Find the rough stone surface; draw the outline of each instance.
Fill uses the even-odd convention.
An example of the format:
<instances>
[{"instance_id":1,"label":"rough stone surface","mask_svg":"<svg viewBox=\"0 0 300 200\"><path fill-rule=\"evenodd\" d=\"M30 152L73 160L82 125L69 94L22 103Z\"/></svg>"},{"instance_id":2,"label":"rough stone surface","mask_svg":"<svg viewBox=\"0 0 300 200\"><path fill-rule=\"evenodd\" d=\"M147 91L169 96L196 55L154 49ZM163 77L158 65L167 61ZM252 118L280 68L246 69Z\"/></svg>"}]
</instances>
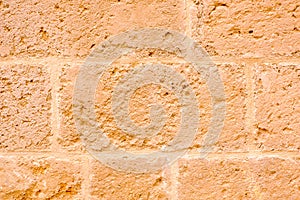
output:
<instances>
[{"instance_id":1,"label":"rough stone surface","mask_svg":"<svg viewBox=\"0 0 300 200\"><path fill-rule=\"evenodd\" d=\"M275 199L297 199L300 194L299 185L300 181L299 176L300 169L299 164L299 158L290 159L276 158L233 158L229 159L222 157L214 159L205 159L179 160L179 178L178 199L199 199L199 197L206 199Z\"/></svg>"},{"instance_id":2,"label":"rough stone surface","mask_svg":"<svg viewBox=\"0 0 300 200\"><path fill-rule=\"evenodd\" d=\"M255 88L256 124L255 142L257 149L265 151L295 151L299 152L300 148L300 133L299 135L300 127L300 65L278 64L261 64L263 65L256 64L254 68L255 72Z\"/></svg>"},{"instance_id":3,"label":"rough stone surface","mask_svg":"<svg viewBox=\"0 0 300 200\"><path fill-rule=\"evenodd\" d=\"M247 67L245 64L229 63L219 64L218 67L220 75L223 81L226 99L225 98L226 108L226 112L223 129L219 136L219 138L215 145L215 151L226 152L242 152L247 151L249 143L248 141L250 136L246 130L246 99L248 94L246 90L246 77L245 72ZM211 119L206 119L208 122ZM207 105L202 105L205 107Z\"/></svg>"},{"instance_id":4,"label":"rough stone surface","mask_svg":"<svg viewBox=\"0 0 300 200\"><path fill-rule=\"evenodd\" d=\"M26 0L0 0L0 185L0 199L165 199L177 200L196 199L300 199L299 161L300 139L300 48L300 3L296 0L279 1L237 0L143 0L105 0L101 1L81 0L56 0L52 1ZM174 92L158 84L149 84L135 90L129 101L129 117L140 128L152 123L151 105L162 105L166 115L166 123L156 135L140 139L127 133L118 126L112 110L113 89L128 72L141 64L156 63L163 64L182 75L195 93L200 112L200 121L197 134L185 155L160 171L136 174L129 171L121 172L104 165L86 152L74 123L73 102L74 86L80 66L97 45L108 38L124 31L142 28L157 27L175 30L190 36L201 44L217 64L218 70L224 85L226 100L226 114L223 128L211 154L204 158L199 155L202 145L203 136L207 134L212 116L212 104L210 91L199 73L188 63L174 54L155 49L138 50L115 61L99 80L95 94L95 114L99 127L115 146L131 153L149 152L166 149L181 127L180 101ZM108 156L111 162L118 162L114 167L133 167L133 162L121 163L115 154ZM159 162L148 163L140 159L134 166L142 166L144 170ZM172 44L180 52L179 39ZM165 34L162 38L170 41L172 34ZM184 91L185 85L178 84L178 90ZM105 50L107 56L113 49ZM126 43L116 47L126 47Z\"/></svg>"},{"instance_id":5,"label":"rough stone surface","mask_svg":"<svg viewBox=\"0 0 300 200\"><path fill-rule=\"evenodd\" d=\"M248 162L236 159L234 160L221 159L207 160L200 160L196 159L190 160L180 160L179 162L178 193L179 199L199 199L199 197L202 199L251 199L252 193L250 185L253 180L249 173Z\"/></svg>"},{"instance_id":6,"label":"rough stone surface","mask_svg":"<svg viewBox=\"0 0 300 200\"><path fill-rule=\"evenodd\" d=\"M5 156L7 157L0 156L0 199L9 199L7 200L21 199L81 199L82 178L80 170L80 160L72 160L65 158L61 159L48 156L41 156L37 157L29 156Z\"/></svg>"},{"instance_id":7,"label":"rough stone surface","mask_svg":"<svg viewBox=\"0 0 300 200\"><path fill-rule=\"evenodd\" d=\"M141 1L107 1L107 0L99 2L87 0L85 1L61 1L57 0L53 1L39 1L20 0L16 1L1 1L0 6L0 21L2 22L0 26L0 56L21 56L25 55L36 56L46 56L50 55L69 56L85 56L89 53L91 48L108 37L127 30L132 29L146 27L162 27L184 31L185 24L183 7L185 2L176 0L166 1L157 0Z\"/></svg>"},{"instance_id":8,"label":"rough stone surface","mask_svg":"<svg viewBox=\"0 0 300 200\"><path fill-rule=\"evenodd\" d=\"M298 199L300 195L300 176L299 178L300 170L300 161L299 157L292 160L293 159L273 158L266 158L258 159L254 160L251 164L252 177L255 177L253 184L253 190L255 194L255 199Z\"/></svg>"},{"instance_id":9,"label":"rough stone surface","mask_svg":"<svg viewBox=\"0 0 300 200\"><path fill-rule=\"evenodd\" d=\"M74 88L75 81L80 67L76 65L77 66L64 65L61 69L59 80L59 86L58 90L59 94L58 105L59 103L60 128L59 133L57 139L58 144L64 149L71 151L83 151L82 146L80 138L80 134L77 132L73 116L73 104L72 99Z\"/></svg>"},{"instance_id":10,"label":"rough stone surface","mask_svg":"<svg viewBox=\"0 0 300 200\"><path fill-rule=\"evenodd\" d=\"M20 150L24 151L35 150L46 150L50 145L49 137L51 136L51 123L50 119L51 115L51 97L50 76L45 68L42 66L15 64L10 65L8 64L0 64L0 112L1 110L0 127L1 131L0 136L0 151Z\"/></svg>"},{"instance_id":11,"label":"rough stone surface","mask_svg":"<svg viewBox=\"0 0 300 200\"><path fill-rule=\"evenodd\" d=\"M128 71L144 61L148 60L147 55L145 58L145 52L140 52L136 54L139 60L120 60L104 73L99 82L96 97L96 106L97 118L101 125L101 128L106 135L110 138L114 144L121 148L129 150L151 150L158 149L173 139L179 128L180 120L179 105L178 100L172 91L168 91L166 88L153 84L147 85L136 90L129 103L130 118L139 126L144 126L150 123L150 105L162 105L165 110L167 118L165 126L156 135L141 140L124 132L117 126L114 115L111 110L113 89L120 80ZM159 52L154 51L151 55L152 59L159 57ZM163 64L169 64L169 67L178 68L178 64L171 64L167 62Z\"/></svg>"},{"instance_id":12,"label":"rough stone surface","mask_svg":"<svg viewBox=\"0 0 300 200\"><path fill-rule=\"evenodd\" d=\"M115 171L108 167L102 165L98 162L93 161L91 164L90 179L91 183L90 187L91 195L91 199L127 199L168 199L168 195L164 188L165 181L160 172L148 174L134 174Z\"/></svg>"},{"instance_id":13,"label":"rough stone surface","mask_svg":"<svg viewBox=\"0 0 300 200\"><path fill-rule=\"evenodd\" d=\"M113 89L120 79L131 69L141 63L145 63L150 61L154 63L159 60L163 64L167 65L186 78L187 81L195 93L199 104L200 116L199 130L191 147L194 154L201 146L203 136L207 133L211 118L211 97L205 81L201 80L201 76L192 66L187 64L182 60L174 58L174 55L167 54L160 51L151 50L138 52L123 57L118 60L104 73L100 79L95 98L96 102L95 108L97 115L97 119L103 132L107 135L116 146L128 150L156 150L169 143L178 132L180 125L180 105L177 98L173 92L157 85L148 85L137 90L129 102L130 114L132 120L139 126L143 126L150 122L150 105L155 104L163 105L168 118L164 127L156 136L141 140L122 131L116 124L111 108ZM224 123L224 127L216 144L215 151L247 151L249 143L249 135L245 129L245 117L246 109L245 100L247 95L246 90L245 64L227 63L218 65L220 75L223 80L226 98L226 114ZM61 134L58 142L67 148L72 149L80 144L80 136L74 125L72 106L72 96L74 88L75 79L79 69L79 66L62 68L60 95L61 115Z\"/></svg>"},{"instance_id":14,"label":"rough stone surface","mask_svg":"<svg viewBox=\"0 0 300 200\"><path fill-rule=\"evenodd\" d=\"M168 91L164 88L157 85L148 85L137 90L129 102L131 118L137 125L142 126L150 122L149 109L149 105L154 104L159 104L165 107L168 118L166 124L157 136L153 138L148 138L144 141L131 137L127 134L122 132L117 126L113 115L111 111L111 97L113 92L113 88L121 77L130 69L141 63L151 60L153 61L157 61L158 57L165 59L164 64L170 64L170 60L178 64L170 66L179 68L178 61L171 60L172 57L161 51L153 51L150 59L149 57L149 51L144 51L135 53L132 55L125 56L116 61L108 70L106 70L99 82L95 98L95 110L97 114L97 119L101 126L102 131L119 147L129 150L135 150L156 149L169 142L177 132L179 125L179 117L180 113L178 111L179 107L178 102L172 91ZM72 106L72 97L74 89L74 86L80 66L64 66L61 71L60 76L59 99L61 121L60 119L60 133L58 137L58 142L62 147L72 151L81 149L80 133L77 132L74 121Z\"/></svg>"},{"instance_id":15,"label":"rough stone surface","mask_svg":"<svg viewBox=\"0 0 300 200\"><path fill-rule=\"evenodd\" d=\"M245 68L248 67L244 64L238 64L233 62L231 63L217 64L219 73L223 82L226 99L226 111L224 123L224 126L215 145L214 151L223 151L231 152L236 151L240 152L247 151L248 147L249 134L246 131L246 124L245 120L246 108L246 97L247 99ZM203 135L207 135L212 115L212 101L210 92L205 81L202 79L200 74L190 65L182 65L177 67L177 71L183 75L190 84L195 93L199 104L200 116L200 121L197 134L193 143L190 149L192 153L196 153L202 146Z\"/></svg>"},{"instance_id":16,"label":"rough stone surface","mask_svg":"<svg viewBox=\"0 0 300 200\"><path fill-rule=\"evenodd\" d=\"M212 0L198 1L192 2L189 10L191 17L191 33L194 38L202 44L202 45L211 55L226 56L261 57L288 56L295 56L299 57L300 49L300 25L299 18L300 14L299 3L297 0L280 1L280 0L271 1L247 0L240 0L236 1L230 0Z\"/></svg>"}]
</instances>

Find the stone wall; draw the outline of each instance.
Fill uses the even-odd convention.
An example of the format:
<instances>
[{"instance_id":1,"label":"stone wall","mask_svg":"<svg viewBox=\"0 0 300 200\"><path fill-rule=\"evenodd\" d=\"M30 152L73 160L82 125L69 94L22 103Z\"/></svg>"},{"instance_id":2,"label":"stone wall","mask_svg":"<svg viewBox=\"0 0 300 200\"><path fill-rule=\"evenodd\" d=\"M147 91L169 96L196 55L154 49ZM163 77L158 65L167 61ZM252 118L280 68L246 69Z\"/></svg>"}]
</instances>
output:
<instances>
[{"instance_id":1,"label":"stone wall","mask_svg":"<svg viewBox=\"0 0 300 200\"><path fill-rule=\"evenodd\" d=\"M0 199L168 199L177 200L197 199L300 199L300 12L300 3L296 0L281 1L277 0L235 0L105 0L101 1L81 0L53 0L49 1L29 0L0 0L0 154ZM189 36L199 43L207 52L218 68L224 87L226 98L226 113L223 130L214 146L214 151L203 159L199 154L203 137L207 132L212 114L211 98L206 84L188 63L177 57L156 49L140 50L119 59L104 74L97 87L95 108L98 121L102 123L101 128L118 147L127 151L154 150L167 144L173 138L180 126L180 105L173 92L157 85L148 85L137 90L130 101L130 112L132 120L140 127L150 122L150 110L148 105L155 103L163 104L168 117L165 126L157 136L141 141L127 135L118 128L111 113L112 88L128 70L140 63L159 62L171 67L186 77L195 93L199 104L200 120L198 131L188 153L175 162L159 171L140 174L118 171L102 164L89 154L83 146L74 123L72 98L77 74L85 59L101 42L121 32L147 27L172 29Z\"/></svg>"}]
</instances>

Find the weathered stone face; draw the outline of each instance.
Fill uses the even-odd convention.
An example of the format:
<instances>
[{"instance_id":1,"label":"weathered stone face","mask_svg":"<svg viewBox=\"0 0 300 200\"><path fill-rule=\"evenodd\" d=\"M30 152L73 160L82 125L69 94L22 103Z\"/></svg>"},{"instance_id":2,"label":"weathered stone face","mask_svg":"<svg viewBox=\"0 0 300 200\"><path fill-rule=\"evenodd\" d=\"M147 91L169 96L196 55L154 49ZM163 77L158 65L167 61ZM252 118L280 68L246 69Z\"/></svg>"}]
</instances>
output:
<instances>
[{"instance_id":1,"label":"weathered stone face","mask_svg":"<svg viewBox=\"0 0 300 200\"><path fill-rule=\"evenodd\" d=\"M137 1L133 0L77 1L36 1L22 0L14 1L0 0L0 199L206 199L298 199L300 195L300 61L300 6L297 0L278 1L185 0L155 0ZM223 127L211 153L202 158L203 141L211 125L213 102L207 83L193 65L177 55L160 49L139 49L114 61L98 80L95 93L95 114L99 127L115 146L127 152L152 152L166 147L178 134L182 118L180 101L173 91L158 84L149 84L136 89L128 102L130 119L140 128L151 124L151 105L160 104L164 110L167 118L163 127L156 135L143 139L128 134L118 126L112 108L113 90L127 73L141 64L156 63L166 66L180 74L194 91L198 105L200 119L196 135L186 154L158 171L137 174L130 171L118 171L98 161L85 147L75 124L73 102L77 76L86 59L100 43L111 37L128 30L158 27L177 31L191 37L205 49L217 67L224 89L226 110ZM171 38L166 34L166 42Z\"/></svg>"},{"instance_id":2,"label":"weathered stone face","mask_svg":"<svg viewBox=\"0 0 300 200\"><path fill-rule=\"evenodd\" d=\"M51 145L50 138L52 136L51 131L51 91L50 76L47 69L43 65L27 64L4 64L0 64L0 83L1 119L0 129L1 127L0 147L1 151L20 151L43 150L49 149Z\"/></svg>"},{"instance_id":3,"label":"weathered stone face","mask_svg":"<svg viewBox=\"0 0 300 200\"><path fill-rule=\"evenodd\" d=\"M99 2L89 1L34 1L24 0L15 2L3 1L1 5L1 13L0 18L1 24L0 33L3 39L0 45L1 49L0 56L77 56L85 58L89 53L91 48L108 37L127 30L148 27L164 27L184 32L186 27L184 6L184 2L176 0L166 1L158 1L154 0L148 1L113 1L107 0Z\"/></svg>"},{"instance_id":4,"label":"weathered stone face","mask_svg":"<svg viewBox=\"0 0 300 200\"><path fill-rule=\"evenodd\" d=\"M299 29L299 4L297 0L283 1L262 1L240 0L236 1L230 0L222 0L218 1L212 0L199 1L197 5L191 3L189 11L191 18L191 33L211 55L222 56L235 56L253 58L275 57L280 56L299 57L299 52L300 44L299 40L300 36Z\"/></svg>"},{"instance_id":5,"label":"weathered stone face","mask_svg":"<svg viewBox=\"0 0 300 200\"><path fill-rule=\"evenodd\" d=\"M66 199L83 198L82 191L83 176L82 171L82 162L78 159L62 158L52 157L48 155L44 156L29 155L27 156L8 156L0 158L1 166L1 178L0 182L1 188L0 198L3 199Z\"/></svg>"}]
</instances>

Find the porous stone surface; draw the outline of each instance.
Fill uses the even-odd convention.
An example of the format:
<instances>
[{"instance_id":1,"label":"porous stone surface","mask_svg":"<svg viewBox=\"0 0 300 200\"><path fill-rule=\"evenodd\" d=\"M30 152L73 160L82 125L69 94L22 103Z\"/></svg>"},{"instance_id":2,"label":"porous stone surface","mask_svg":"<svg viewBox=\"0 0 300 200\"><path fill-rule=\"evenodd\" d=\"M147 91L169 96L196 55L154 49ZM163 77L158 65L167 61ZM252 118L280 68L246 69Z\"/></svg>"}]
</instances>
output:
<instances>
[{"instance_id":1,"label":"porous stone surface","mask_svg":"<svg viewBox=\"0 0 300 200\"><path fill-rule=\"evenodd\" d=\"M279 199L283 198L292 199L296 199L300 196L299 185L299 169L299 157L295 157L294 159L276 158L225 158L220 157L216 159L203 159L181 160L179 162L179 184L178 193L179 199L197 199L200 197L206 199L225 199L229 198L240 199Z\"/></svg>"},{"instance_id":2,"label":"porous stone surface","mask_svg":"<svg viewBox=\"0 0 300 200\"><path fill-rule=\"evenodd\" d=\"M184 7L184 2L176 0L166 1L157 0L143 1L104 1L98 2L90 0L84 1L61 1L57 0L53 1L40 1L21 0L17 1L1 1L0 8L0 21L2 22L0 26L0 33L1 37L0 41L0 57L15 56L74 56L78 57L87 56L91 48L100 42L113 35L127 30L148 27L162 27L184 31L185 23Z\"/></svg>"},{"instance_id":3,"label":"porous stone surface","mask_svg":"<svg viewBox=\"0 0 300 200\"><path fill-rule=\"evenodd\" d=\"M255 142L257 146L257 149L265 151L295 151L299 152L300 148L300 133L299 135L300 127L300 65L288 64L281 63L283 64L256 64L254 69L255 71L254 77L255 81L255 101L256 127Z\"/></svg>"},{"instance_id":4,"label":"porous stone surface","mask_svg":"<svg viewBox=\"0 0 300 200\"><path fill-rule=\"evenodd\" d=\"M68 64L61 67L61 71L59 73L58 99L59 111L59 122L60 126L59 133L57 139L57 143L64 149L70 151L84 151L82 144L80 140L80 134L77 132L74 120L73 113L73 103L72 98L74 90L74 86L76 82L76 77L78 73L80 67L77 65L68 65Z\"/></svg>"},{"instance_id":5,"label":"porous stone surface","mask_svg":"<svg viewBox=\"0 0 300 200\"><path fill-rule=\"evenodd\" d=\"M268 158L254 159L251 165L252 177L254 177L253 186L253 191L256 193L254 198L269 199L295 199L299 198L300 194L300 190L299 186L300 180L299 175L300 171L299 162L300 160L298 156L293 159L277 158Z\"/></svg>"},{"instance_id":6,"label":"porous stone surface","mask_svg":"<svg viewBox=\"0 0 300 200\"><path fill-rule=\"evenodd\" d=\"M83 198L81 191L82 187L81 162L79 159L57 158L49 156L5 156L7 157L0 156L0 173L1 177L0 182L0 198L12 200L15 199L79 199Z\"/></svg>"},{"instance_id":7,"label":"porous stone surface","mask_svg":"<svg viewBox=\"0 0 300 200\"><path fill-rule=\"evenodd\" d=\"M190 11L191 19L191 31L192 37L196 39L211 55L226 56L259 57L294 56L299 57L300 49L300 26L299 17L300 13L299 4L297 0L282 1L278 0L272 1L246 0L211 0L199 1L191 1Z\"/></svg>"},{"instance_id":8,"label":"porous stone surface","mask_svg":"<svg viewBox=\"0 0 300 200\"><path fill-rule=\"evenodd\" d=\"M128 150L157 150L166 145L176 136L180 127L180 112L181 106L173 92L161 86L153 84L137 89L129 102L129 109L130 116L134 123L139 126L144 126L150 123L150 105L156 104L163 105L167 116L165 127L152 137L148 137L144 139L139 139L123 131L117 126L112 109L112 97L114 88L121 79L128 71L141 64L149 62L155 62L159 60L161 64L165 64L184 77L194 91L199 105L200 117L199 127L193 143L190 148L194 153L202 147L202 143L203 137L207 132L210 125L212 104L211 94L207 87L206 83L201 76L192 65L187 64L183 59L178 58L174 55L157 50L139 51L116 60L113 65L106 70L99 79L95 100L95 108L97 120L100 124L101 130L110 138L112 143L121 148ZM245 100L247 96L246 91L246 87L245 64L230 63L218 64L219 71L224 87L226 99L226 112L223 130L219 133L219 138L215 145L215 151L247 151L251 136L245 129L245 123L246 105ZM80 133L77 132L73 117L72 96L76 79L80 66L66 66L62 68L60 81L61 85L59 90L60 94L61 118L61 132L58 141L66 148L73 150L79 149L80 143Z\"/></svg>"},{"instance_id":9,"label":"porous stone surface","mask_svg":"<svg viewBox=\"0 0 300 200\"><path fill-rule=\"evenodd\" d=\"M296 0L279 1L234 0L106 0L102 1L82 0L56 0L50 1L30 0L0 1L0 199L136 199L169 199L173 200L200 199L300 199L300 170L299 166L300 134L300 20L300 3ZM102 132L117 149L98 139L103 135L91 134L85 142L97 150L92 155L83 144L82 134L75 125L74 104L77 77L88 56L97 55L100 46L107 57L93 58L88 64L114 56L113 52L119 48L125 49L141 38L140 47L153 38L161 40L154 45L171 44L168 49L138 49L115 60L103 73L95 85L94 106L95 120L88 116L80 122L84 125L97 122ZM128 100L128 116L139 131L155 121L163 122L161 115L150 116L157 104L165 111L166 121L155 135L139 138L119 126L114 103L124 103L124 99L114 99L115 91L132 70L148 64L159 64L165 66L150 72L163 76L161 83L169 77L159 69L171 70L181 75L185 81L167 88L161 84L153 83L137 87ZM214 144L204 144L213 151L203 158L203 139L207 136L213 116L213 98L208 84L200 72L178 55L187 55L181 44L183 40L188 47L193 47L187 38L172 40L173 35L171 29L190 36L206 50L218 69L207 68L208 74L218 73L224 86L225 102L218 97L219 108L225 103L226 110L222 129ZM119 149L134 154L162 151L168 149L182 127L189 131L192 126L183 126L181 108L194 104L183 105L175 91L186 92L185 88L191 88L195 94L195 98L199 111L198 129L194 138L181 138L177 141L192 139L190 145L181 147L188 152L157 171L146 170L159 163L157 157L152 160L132 158L122 154L123 162L115 150ZM125 31L149 27L170 29L165 35L155 34L149 35L149 29L142 31L147 37L136 35L124 41L114 37L113 48L99 44L109 38ZM133 173L134 164L141 166L140 173ZM203 62L203 54L199 57L192 58ZM186 114L192 117L196 109ZM173 54L166 51L173 49Z\"/></svg>"},{"instance_id":10,"label":"porous stone surface","mask_svg":"<svg viewBox=\"0 0 300 200\"><path fill-rule=\"evenodd\" d=\"M249 138L251 138L251 134L246 131L246 114L247 110L246 105L246 100L248 96L246 89L247 80L246 79L246 71L247 65L240 63L226 63L217 65L223 82L225 94L226 112L224 122L224 126L215 145L215 151L226 152L244 152L248 150L249 142Z\"/></svg>"},{"instance_id":11,"label":"porous stone surface","mask_svg":"<svg viewBox=\"0 0 300 200\"><path fill-rule=\"evenodd\" d=\"M91 185L90 183L90 187L91 199L129 199L168 199L168 193L163 186L167 183L161 172L147 173L143 174L139 174L124 172L119 172L101 164L95 160L91 164L91 169L89 174Z\"/></svg>"},{"instance_id":12,"label":"porous stone surface","mask_svg":"<svg viewBox=\"0 0 300 200\"><path fill-rule=\"evenodd\" d=\"M0 127L1 131L0 136L0 151L10 151L14 150L23 151L45 150L49 149L51 133L51 95L50 76L46 68L41 65L19 64L0 64L0 112L1 110Z\"/></svg>"},{"instance_id":13,"label":"porous stone surface","mask_svg":"<svg viewBox=\"0 0 300 200\"><path fill-rule=\"evenodd\" d=\"M239 199L251 199L252 193L250 185L253 180L249 172L249 165L248 160L230 159L221 159L207 160L196 159L192 160L179 160L178 193L179 199L196 199L200 197L204 199L224 199L228 198Z\"/></svg>"}]
</instances>

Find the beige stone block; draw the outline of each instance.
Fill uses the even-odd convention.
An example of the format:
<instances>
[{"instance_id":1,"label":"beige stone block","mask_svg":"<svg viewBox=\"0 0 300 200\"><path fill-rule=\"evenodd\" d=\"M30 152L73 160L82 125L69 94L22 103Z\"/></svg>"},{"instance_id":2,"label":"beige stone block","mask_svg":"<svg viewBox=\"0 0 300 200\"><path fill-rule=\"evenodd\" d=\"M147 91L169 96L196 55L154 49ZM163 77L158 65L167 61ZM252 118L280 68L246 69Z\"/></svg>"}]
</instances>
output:
<instances>
[{"instance_id":1,"label":"beige stone block","mask_svg":"<svg viewBox=\"0 0 300 200\"><path fill-rule=\"evenodd\" d=\"M162 27L185 32L185 25L184 2L176 0L166 1L156 0L138 1L134 0L126 1L119 1L105 0L100 2L87 0L81 1L76 0L72 1L30 1L26 0L16 1L5 1L0 2L0 33L1 37L0 41L0 56L75 56L84 57L88 55L93 47L107 38L111 36L128 30L149 27Z\"/></svg>"},{"instance_id":2,"label":"beige stone block","mask_svg":"<svg viewBox=\"0 0 300 200\"><path fill-rule=\"evenodd\" d=\"M17 199L83 199L82 192L81 193L83 179L81 173L81 162L79 159L57 158L50 156L8 156L4 157L0 156L0 198L12 200Z\"/></svg>"},{"instance_id":3,"label":"beige stone block","mask_svg":"<svg viewBox=\"0 0 300 200\"><path fill-rule=\"evenodd\" d=\"M300 48L299 15L300 12L298 0L279 1L281 0L269 1L260 1L240 0L236 1L230 0L205 0L203 1L190 1L191 5L189 11L191 20L191 31L192 37L196 39L211 55L218 56L231 56L254 57L273 57L282 56L299 57Z\"/></svg>"},{"instance_id":4,"label":"beige stone block","mask_svg":"<svg viewBox=\"0 0 300 200\"><path fill-rule=\"evenodd\" d=\"M253 190L255 194L255 199L268 199L272 200L279 199L298 199L300 195L300 180L299 176L300 172L300 162L299 158L291 159L287 159L279 158L273 157L275 158L269 158L253 159L251 167L252 173L254 178L255 176L255 181L253 185Z\"/></svg>"},{"instance_id":5,"label":"beige stone block","mask_svg":"<svg viewBox=\"0 0 300 200\"><path fill-rule=\"evenodd\" d=\"M299 132L300 128L300 66L293 64L255 64L254 69L255 73L254 77L255 83L255 100L256 130L254 142L258 150L269 151L300 151L300 136Z\"/></svg>"},{"instance_id":6,"label":"beige stone block","mask_svg":"<svg viewBox=\"0 0 300 200\"><path fill-rule=\"evenodd\" d=\"M250 185L253 180L249 173L249 164L247 160L231 159L216 159L218 158L209 160L203 159L197 159L187 160L181 159L179 162L178 189L178 199L186 200L191 199L251 199L252 193Z\"/></svg>"},{"instance_id":7,"label":"beige stone block","mask_svg":"<svg viewBox=\"0 0 300 200\"><path fill-rule=\"evenodd\" d=\"M1 134L0 141L0 147L1 151L10 151L14 150L23 151L46 150L50 148L51 126L51 95L50 76L47 69L43 66L39 65L21 64L0 64L0 116L1 114L0 123Z\"/></svg>"},{"instance_id":8,"label":"beige stone block","mask_svg":"<svg viewBox=\"0 0 300 200\"><path fill-rule=\"evenodd\" d=\"M167 183L161 172L140 174L136 174L128 172L122 172L116 171L108 167L104 166L94 159L91 164L91 170L89 174L91 183L90 187L90 191L92 199L114 199L118 200L125 199L168 199L168 191L164 191L164 185Z\"/></svg>"},{"instance_id":9,"label":"beige stone block","mask_svg":"<svg viewBox=\"0 0 300 200\"><path fill-rule=\"evenodd\" d=\"M178 190L178 199L297 199L300 191L299 188L299 158L287 155L288 158L282 158L274 156L270 157L266 156L258 157L251 156L247 157L235 155L235 159L220 155L216 155L214 158L204 159L182 159L179 161Z\"/></svg>"}]
</instances>

